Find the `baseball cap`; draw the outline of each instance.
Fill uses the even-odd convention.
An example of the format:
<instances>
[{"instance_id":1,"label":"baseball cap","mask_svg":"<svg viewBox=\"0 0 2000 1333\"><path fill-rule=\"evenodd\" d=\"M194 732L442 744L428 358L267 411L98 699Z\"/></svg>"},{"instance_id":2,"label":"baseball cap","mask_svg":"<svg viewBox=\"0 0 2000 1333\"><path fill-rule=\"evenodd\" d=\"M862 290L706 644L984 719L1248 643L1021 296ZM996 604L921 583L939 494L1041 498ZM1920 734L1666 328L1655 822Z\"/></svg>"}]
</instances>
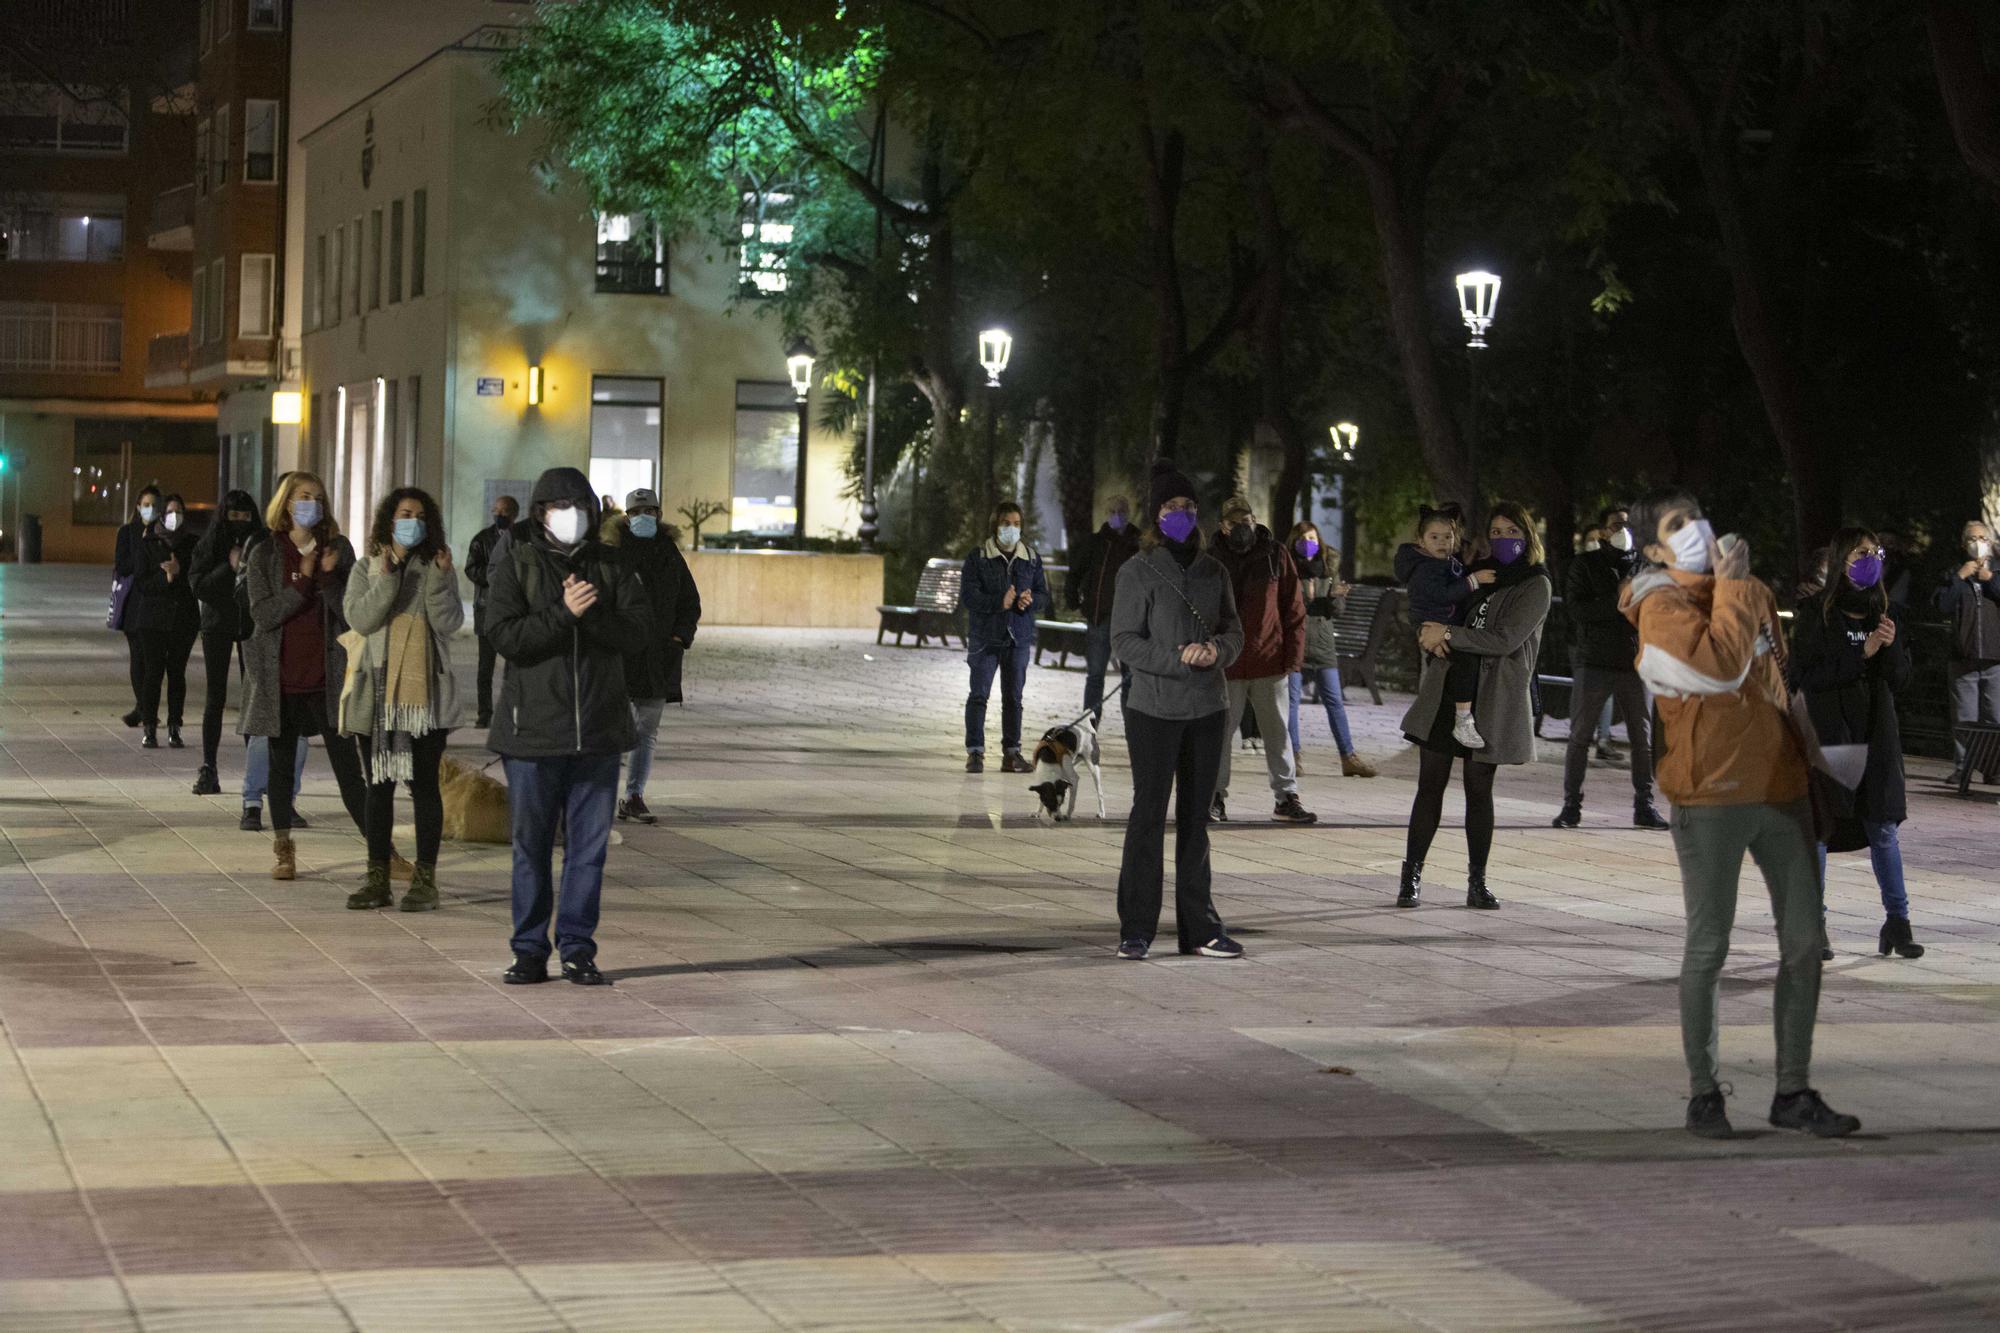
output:
<instances>
[{"instance_id":1,"label":"baseball cap","mask_svg":"<svg viewBox=\"0 0 2000 1333\"><path fill-rule=\"evenodd\" d=\"M659 508L661 503L656 492L648 488L639 488L628 492L625 498L625 507L628 511L640 507Z\"/></svg>"}]
</instances>

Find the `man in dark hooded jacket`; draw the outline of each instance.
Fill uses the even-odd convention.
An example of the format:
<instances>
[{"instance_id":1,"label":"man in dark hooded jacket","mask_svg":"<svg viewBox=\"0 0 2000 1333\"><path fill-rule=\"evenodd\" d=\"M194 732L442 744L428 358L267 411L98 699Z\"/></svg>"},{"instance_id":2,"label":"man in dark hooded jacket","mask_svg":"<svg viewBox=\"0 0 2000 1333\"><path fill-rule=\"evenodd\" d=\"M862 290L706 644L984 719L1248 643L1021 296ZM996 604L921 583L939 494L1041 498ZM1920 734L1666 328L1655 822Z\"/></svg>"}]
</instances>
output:
<instances>
[{"instance_id":1,"label":"man in dark hooded jacket","mask_svg":"<svg viewBox=\"0 0 2000 1333\"><path fill-rule=\"evenodd\" d=\"M594 962L599 899L622 754L635 742L632 704L625 677L625 648L652 632L645 594L627 564L599 540L600 505L584 473L567 467L546 470L535 485L529 511L513 528L503 553L489 572L486 631L507 667L487 746L505 758L512 821L514 962L504 976L510 985L546 981L551 917L564 977L581 986L609 984ZM564 829L564 865L559 909L551 864L557 826Z\"/></svg>"},{"instance_id":2,"label":"man in dark hooded jacket","mask_svg":"<svg viewBox=\"0 0 2000 1333\"><path fill-rule=\"evenodd\" d=\"M626 669L628 690L634 702L637 741L629 756L625 795L618 804L617 818L652 825L658 821L643 799L655 751L658 728L666 704L682 702L682 660L695 635L702 612L698 588L671 529L663 525L660 498L651 488L640 488L627 493L624 512L607 518L600 533L607 545L617 549L638 576L645 593L652 622L652 635L627 646Z\"/></svg>"}]
</instances>

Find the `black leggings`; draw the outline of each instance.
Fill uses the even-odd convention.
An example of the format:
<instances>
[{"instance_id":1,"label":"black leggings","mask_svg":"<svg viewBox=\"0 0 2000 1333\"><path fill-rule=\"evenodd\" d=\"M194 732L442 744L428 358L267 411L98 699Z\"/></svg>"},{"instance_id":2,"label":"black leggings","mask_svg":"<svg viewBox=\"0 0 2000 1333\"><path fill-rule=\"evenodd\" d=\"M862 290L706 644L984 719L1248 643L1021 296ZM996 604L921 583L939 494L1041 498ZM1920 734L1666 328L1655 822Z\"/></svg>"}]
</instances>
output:
<instances>
[{"instance_id":1,"label":"black leggings","mask_svg":"<svg viewBox=\"0 0 2000 1333\"><path fill-rule=\"evenodd\" d=\"M435 868L441 836L443 813L439 782L439 769L449 732L438 730L413 738L412 777L407 782L414 810L416 838L416 863ZM366 833L370 863L387 863L393 855L395 782L368 783L366 801ZM355 737L365 776L371 771L373 745L370 737Z\"/></svg>"},{"instance_id":2,"label":"black leggings","mask_svg":"<svg viewBox=\"0 0 2000 1333\"><path fill-rule=\"evenodd\" d=\"M201 635L205 674L205 694L202 724L203 765L212 768L216 766L224 712L228 691L231 662L235 646L234 636L227 632L203 631Z\"/></svg>"},{"instance_id":3,"label":"black leggings","mask_svg":"<svg viewBox=\"0 0 2000 1333\"><path fill-rule=\"evenodd\" d=\"M1410 815L1405 859L1418 866L1425 860L1440 822L1444 797L1455 759L1454 755L1420 746L1419 784ZM1483 872L1490 852L1494 826L1493 786L1497 765L1469 758L1464 760L1465 828L1470 868Z\"/></svg>"},{"instance_id":4,"label":"black leggings","mask_svg":"<svg viewBox=\"0 0 2000 1333\"><path fill-rule=\"evenodd\" d=\"M337 734L326 720L323 693L316 691L306 694L286 694L281 701L280 733L269 740L270 770L267 797L274 831L285 833L292 828L295 766L298 746L309 736L320 735L344 805L358 829L366 836L368 829L366 814L367 789L357 749L351 738Z\"/></svg>"},{"instance_id":5,"label":"black leggings","mask_svg":"<svg viewBox=\"0 0 2000 1333\"><path fill-rule=\"evenodd\" d=\"M163 681L166 689L168 725L176 730L182 725L186 691L186 667L197 632L179 629L157 630L140 630L139 641L143 659L139 703L142 724L150 727L158 725L161 689Z\"/></svg>"},{"instance_id":6,"label":"black leggings","mask_svg":"<svg viewBox=\"0 0 2000 1333\"><path fill-rule=\"evenodd\" d=\"M128 664L130 684L134 706L134 712L142 714L141 703L143 692L144 666L144 656L139 630L129 629L123 632L128 644ZM136 608L131 608L128 602L128 613L136 619Z\"/></svg>"},{"instance_id":7,"label":"black leggings","mask_svg":"<svg viewBox=\"0 0 2000 1333\"><path fill-rule=\"evenodd\" d=\"M1180 950L1188 953L1225 932L1212 900L1208 814L1217 786L1223 747L1232 742L1227 710L1192 720L1161 719L1129 709L1124 716L1132 772L1133 798L1125 836L1117 892L1121 939L1154 940L1162 908L1165 828L1170 796L1175 803L1176 926Z\"/></svg>"}]
</instances>

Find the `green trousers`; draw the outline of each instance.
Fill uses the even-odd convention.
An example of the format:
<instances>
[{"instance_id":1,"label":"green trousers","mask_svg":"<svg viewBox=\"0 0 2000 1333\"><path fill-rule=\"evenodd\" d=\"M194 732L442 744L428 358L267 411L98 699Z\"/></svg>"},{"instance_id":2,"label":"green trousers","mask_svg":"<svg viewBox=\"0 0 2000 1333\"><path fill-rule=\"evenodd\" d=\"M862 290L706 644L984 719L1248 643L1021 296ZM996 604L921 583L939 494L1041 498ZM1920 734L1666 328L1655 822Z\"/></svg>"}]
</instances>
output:
<instances>
[{"instance_id":1,"label":"green trousers","mask_svg":"<svg viewBox=\"0 0 2000 1333\"><path fill-rule=\"evenodd\" d=\"M1824 944L1823 897L1808 802L1674 808L1672 830L1682 876L1686 916L1686 940L1679 986L1680 1013L1684 1050L1694 1096L1717 1088L1719 1034L1717 1012L1718 980L1728 952L1744 855L1753 857L1770 894L1780 953L1774 1000L1777 1093L1806 1089L1821 978L1821 950Z\"/></svg>"}]
</instances>

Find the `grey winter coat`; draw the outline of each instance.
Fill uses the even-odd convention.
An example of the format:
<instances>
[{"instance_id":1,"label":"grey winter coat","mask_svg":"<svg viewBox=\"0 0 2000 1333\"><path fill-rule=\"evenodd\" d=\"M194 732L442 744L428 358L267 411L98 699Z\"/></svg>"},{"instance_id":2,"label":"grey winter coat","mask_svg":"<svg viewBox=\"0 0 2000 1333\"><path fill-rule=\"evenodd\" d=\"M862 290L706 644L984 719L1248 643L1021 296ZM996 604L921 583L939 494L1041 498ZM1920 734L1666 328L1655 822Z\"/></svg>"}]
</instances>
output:
<instances>
[{"instance_id":1,"label":"grey winter coat","mask_svg":"<svg viewBox=\"0 0 2000 1333\"><path fill-rule=\"evenodd\" d=\"M1482 623L1451 628L1450 649L1480 657L1480 671L1475 708L1478 728L1487 743L1477 758L1500 766L1533 763L1536 755L1531 690L1544 623L1551 605L1552 584L1546 576L1532 576L1491 593L1475 618ZM1402 721L1404 734L1418 738L1429 737L1443 701L1447 659L1425 655L1417 697Z\"/></svg>"},{"instance_id":2,"label":"grey winter coat","mask_svg":"<svg viewBox=\"0 0 2000 1333\"><path fill-rule=\"evenodd\" d=\"M243 560L253 631L242 647L245 676L238 731L245 736L277 736L281 729L282 694L281 653L284 626L306 603L305 595L285 585L280 541L288 537L276 537L258 543ZM346 583L355 562L353 548L345 537L335 535L329 544L337 554L336 569L322 578L320 602L325 641L326 669L325 710L330 724L337 716L339 694L345 670L346 655L337 638L347 628L342 610Z\"/></svg>"},{"instance_id":3,"label":"grey winter coat","mask_svg":"<svg viewBox=\"0 0 2000 1333\"><path fill-rule=\"evenodd\" d=\"M384 554L377 554L357 562L349 576L343 610L350 629L366 636L366 648L350 689L342 694L342 710L336 724L344 734L373 736L377 708L376 669L387 664L390 622L396 615L415 609L427 620L432 635L432 731L450 730L464 725L463 704L459 698L450 655L450 638L464 623L464 611L455 574L446 572L434 559L405 564L399 571L386 571Z\"/></svg>"},{"instance_id":4,"label":"grey winter coat","mask_svg":"<svg viewBox=\"0 0 2000 1333\"><path fill-rule=\"evenodd\" d=\"M1111 622L1113 654L1133 675L1128 708L1152 717L1171 720L1191 720L1210 716L1229 707L1224 673L1241 655L1244 637L1227 570L1212 557L1199 553L1184 571L1166 548L1147 546L1121 566L1115 582ZM1196 670L1178 660L1183 644L1213 641L1219 654L1213 666Z\"/></svg>"}]
</instances>

